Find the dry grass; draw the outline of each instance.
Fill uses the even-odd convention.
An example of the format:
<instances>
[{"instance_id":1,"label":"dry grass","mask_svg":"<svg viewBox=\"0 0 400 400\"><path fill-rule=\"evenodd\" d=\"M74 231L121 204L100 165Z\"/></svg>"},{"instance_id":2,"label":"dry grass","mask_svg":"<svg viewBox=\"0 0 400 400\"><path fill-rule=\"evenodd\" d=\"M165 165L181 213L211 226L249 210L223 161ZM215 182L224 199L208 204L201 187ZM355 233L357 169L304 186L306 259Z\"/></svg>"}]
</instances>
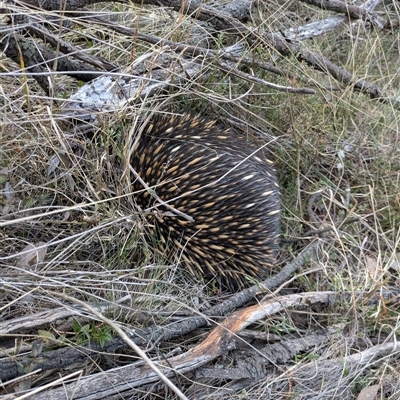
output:
<instances>
[{"instance_id":1,"label":"dry grass","mask_svg":"<svg viewBox=\"0 0 400 400\"><path fill-rule=\"evenodd\" d=\"M67 151L63 159L68 160L51 172L55 155L65 150L66 143L61 125L54 118L60 108L56 99L46 98L32 78L11 75L19 67L2 56L0 60L0 283L0 321L64 306L58 292L106 309L105 314L123 326L137 329L154 324L165 325L186 316L199 313L221 300L216 282L199 282L168 261L159 250L156 239L147 234L147 221L134 210L133 199L121 177L126 156L126 141L131 123L154 107L178 111L199 112L248 134L250 140L263 144L270 141L269 151L276 160L282 192L282 243L277 270L312 241L320 240L318 257L310 261L291 287L298 292L333 291L352 293L351 301L319 310L285 313L257 323L253 330L278 333L283 340L325 327L338 328L330 343L297 356L294 361L300 370L294 391L290 392L290 375L271 371L270 378L228 398L318 399L329 398L355 399L363 388L377 384L382 385L381 399L399 399L399 355L381 357L357 369L340 366L329 376L330 363L397 336L400 328L398 304L381 301L371 306L360 293L378 292L398 287L400 264L400 116L396 108L341 85L331 78L292 58L282 58L270 49L261 47L248 50L261 61L272 62L291 74L291 80L255 68L252 73L268 81L284 85L314 87L316 95L301 95L280 92L230 76L215 67L206 82L195 82L184 88L179 87L151 102L135 105L105 117L95 139L84 143L85 153L78 155ZM392 96L399 98L400 77L398 67L400 37L398 30L374 30L364 22L355 22L303 44L364 79L379 86ZM208 35L204 26L171 11L116 4L93 6L96 12L109 13L121 23L175 41L194 40L215 49L234 42L236 37L225 34ZM51 344L78 346L87 339L103 344L114 334L110 328L82 313L80 317L16 332L8 336L29 349L33 339L51 335ZM148 46L104 28L86 25L65 34L63 38L83 47L89 47L92 54L125 65L148 50ZM277 31L319 19L325 14L302 4L290 5L277 1L267 3L265 11L260 3L261 26ZM181 342L168 342L148 353L153 356L173 351L179 345L182 352L198 341L200 337L194 335ZM55 76L57 99L66 98L76 90L77 84L71 79ZM326 397L322 394L324 380L306 383L315 358L326 368ZM87 373L109 368L107 360L87 364ZM42 248L37 263L26 250L29 244ZM381 9L394 18L399 11L392 2ZM5 335L0 347L11 347ZM330 228L317 236L315 231ZM55 379L52 375L39 383ZM134 398L147 398L138 393ZM204 330L196 332L203 338Z\"/></svg>"}]
</instances>

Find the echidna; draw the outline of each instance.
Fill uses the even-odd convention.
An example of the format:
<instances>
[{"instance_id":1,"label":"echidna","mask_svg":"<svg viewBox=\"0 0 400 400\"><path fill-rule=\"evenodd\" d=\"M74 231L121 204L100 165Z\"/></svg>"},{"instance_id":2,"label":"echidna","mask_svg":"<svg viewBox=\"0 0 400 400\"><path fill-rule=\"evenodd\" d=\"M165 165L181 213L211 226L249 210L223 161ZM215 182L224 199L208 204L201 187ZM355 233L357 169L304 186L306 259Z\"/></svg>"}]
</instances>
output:
<instances>
[{"instance_id":1,"label":"echidna","mask_svg":"<svg viewBox=\"0 0 400 400\"><path fill-rule=\"evenodd\" d=\"M215 276L231 290L242 287L246 282L246 277L263 278L274 263L277 249L280 205L280 195L273 163L265 158L261 150L230 131L218 127L215 123L190 115L180 116L165 116L154 120L147 125L130 160L132 167L149 187L151 191L143 190L143 185L136 179L133 184L133 190L140 191L134 196L141 209L157 209L157 216L152 222L156 227L156 233L164 244L173 245L180 264L185 266L191 273L203 278ZM178 210L193 218L193 223L178 215L155 200L152 192L174 209Z\"/></svg>"}]
</instances>

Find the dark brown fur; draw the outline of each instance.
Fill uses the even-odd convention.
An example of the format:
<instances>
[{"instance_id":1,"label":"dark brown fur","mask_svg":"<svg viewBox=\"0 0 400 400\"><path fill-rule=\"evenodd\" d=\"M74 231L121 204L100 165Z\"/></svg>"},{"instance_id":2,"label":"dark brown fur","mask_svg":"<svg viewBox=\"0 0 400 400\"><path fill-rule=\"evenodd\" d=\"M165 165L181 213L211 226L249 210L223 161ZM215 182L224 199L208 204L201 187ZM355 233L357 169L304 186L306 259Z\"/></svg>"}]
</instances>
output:
<instances>
[{"instance_id":1,"label":"dark brown fur","mask_svg":"<svg viewBox=\"0 0 400 400\"><path fill-rule=\"evenodd\" d=\"M163 206L158 205L157 210L162 211L156 221L157 231L163 243L173 243L178 260L193 274L202 277L218 276L231 290L242 286L246 281L246 276L263 279L275 260L278 238L280 201L279 190L272 162L264 158L263 153L254 146L232 132L221 129L212 122L191 116L167 116L155 120L147 126L131 159L132 167L163 201L192 217L194 222L189 222L181 217L163 213L168 210ZM157 203L149 192L145 191L139 182L135 180L133 190L142 192L136 195L137 204L144 210Z\"/></svg>"}]
</instances>

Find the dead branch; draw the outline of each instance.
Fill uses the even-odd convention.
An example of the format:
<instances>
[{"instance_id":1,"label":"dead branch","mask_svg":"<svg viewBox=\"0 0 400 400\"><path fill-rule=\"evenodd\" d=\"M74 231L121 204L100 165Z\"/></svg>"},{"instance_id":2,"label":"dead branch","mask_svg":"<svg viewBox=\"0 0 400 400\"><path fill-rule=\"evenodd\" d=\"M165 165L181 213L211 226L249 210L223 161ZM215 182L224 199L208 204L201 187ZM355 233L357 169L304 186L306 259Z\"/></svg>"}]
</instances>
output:
<instances>
[{"instance_id":1,"label":"dead branch","mask_svg":"<svg viewBox=\"0 0 400 400\"><path fill-rule=\"evenodd\" d=\"M11 59L21 67L21 74L29 73L33 75L35 79L46 93L50 94L52 85L48 78L49 72L53 70L66 73L66 74L87 82L96 78L99 74L93 74L96 70L82 62L70 60L65 57L61 57L60 54L43 45L37 43L32 40L26 38L19 34L15 33L7 35L0 39L0 51L2 51Z\"/></svg>"},{"instance_id":2,"label":"dead branch","mask_svg":"<svg viewBox=\"0 0 400 400\"><path fill-rule=\"evenodd\" d=\"M187 352L164 361L154 361L161 373L169 378L190 372L206 364L220 356L236 348L234 339L239 340L238 333L251 324L270 315L296 307L310 307L317 304L333 304L342 295L332 292L319 292L285 296L275 299L263 301L258 304L236 312L212 330L204 341ZM102 372L65 385L60 389L53 389L37 396L36 399L59 399L64 397L69 398L74 393L74 399L106 398L117 393L121 394L126 390L152 383L158 381L158 375L147 365L135 363L129 366ZM365 350L365 354L357 354L347 357L349 363L355 365L362 363L367 363L377 354L381 355L393 354L400 350L400 344L390 343L378 346L374 349ZM342 359L339 365L343 365Z\"/></svg>"},{"instance_id":3,"label":"dead branch","mask_svg":"<svg viewBox=\"0 0 400 400\"><path fill-rule=\"evenodd\" d=\"M137 345L142 346L157 342L170 340L189 333L210 323L212 317L217 317L227 315L251 300L260 290L260 286L256 285L233 296L221 303L207 310L203 314L170 324L166 327L155 325L143 330L135 330L134 341ZM102 347L94 343L78 348L62 348L42 353L38 359L44 371L58 368L64 368L69 365L81 362L89 356L95 356L102 353L114 353L126 347L123 341L117 337ZM290 275L303 265L306 260L313 255L316 250L317 242L297 257L293 262L288 264L273 277L263 282L262 286L269 292L276 288L288 279ZM0 380L6 381L24 374L24 369L33 361L28 357L23 360L8 359L0 360ZM23 317L0 324L0 331L7 335L15 332L22 322L27 318ZM40 326L48 322L48 313L44 312L26 317L31 319L31 328ZM82 316L78 313L81 308L72 307L65 311L60 317L73 316ZM110 308L111 304L107 304L102 307ZM62 308L57 312L63 312Z\"/></svg>"},{"instance_id":4,"label":"dead branch","mask_svg":"<svg viewBox=\"0 0 400 400\"><path fill-rule=\"evenodd\" d=\"M176 11L187 13L201 20L207 20L215 29L233 32L246 38L249 43L255 44L260 42L264 45L272 46L282 55L286 57L294 55L300 60L332 76L342 84L350 86L384 102L392 102L395 107L400 107L398 101L392 99L377 86L362 79L358 79L349 72L331 62L322 55L306 50L298 43L291 43L286 39L296 37L296 31L288 32L287 38L285 33L265 33L260 36L251 31L237 19L212 7L201 6L200 2L195 1L188 3L183 8L180 1L164 1L160 4L173 8ZM344 8L348 11L345 17L353 15L359 18L368 11L369 16L378 2L367 2L365 7L351 8ZM56 11L62 9L58 1L47 1L42 4L42 8ZM254 77L237 70L235 66L229 65L228 69L235 74L254 82ZM75 10L86 3L66 2L65 10ZM185 52L197 54L210 52L191 48L185 46ZM340 2L335 2L334 11L343 11L344 5ZM115 99L110 98L101 104L107 109L107 101L115 103ZM45 78L39 77L40 83L43 88L47 82ZM128 94L124 93L120 97L127 98L132 97L132 93ZM148 0L144 4L154 4L154 0ZM32 6L36 3L29 1L24 4ZM68 50L68 45L64 42L62 48ZM175 44L175 49L179 50L182 45ZM154 43L154 38L147 37L146 39ZM337 26L338 20L332 25ZM42 53L41 58L47 59ZM89 101L86 101L86 106L89 106ZM220 62L222 69L225 65ZM302 90L303 92L307 92L306 88ZM55 60L54 56L49 59ZM40 65L40 61L35 63ZM34 63L30 68L34 68Z\"/></svg>"},{"instance_id":5,"label":"dead branch","mask_svg":"<svg viewBox=\"0 0 400 400\"><path fill-rule=\"evenodd\" d=\"M372 2L370 1L363 5L365 6L358 6L349 4L339 0L298 0L307 4L313 5L322 9L332 11L336 13L341 13L354 19L362 19L370 21L372 14L370 13L372 9L376 7L382 0ZM375 16L373 19L374 20L378 19Z\"/></svg>"},{"instance_id":6,"label":"dead branch","mask_svg":"<svg viewBox=\"0 0 400 400\"><path fill-rule=\"evenodd\" d=\"M288 375L295 384L292 390L297 390L303 393L295 399L301 400L329 398L354 399L354 394L349 383L360 378L360 370L375 369L383 359L391 358L395 361L398 357L400 350L400 342L390 341L389 342L373 346L357 353L335 359L325 360L325 359L313 361L305 364L300 363L289 370ZM281 384L282 380L276 379L275 384L270 386L285 390ZM285 382L287 391L289 385ZM323 397L317 396L323 392Z\"/></svg>"},{"instance_id":7,"label":"dead branch","mask_svg":"<svg viewBox=\"0 0 400 400\"><path fill-rule=\"evenodd\" d=\"M68 25L64 22L56 14L53 19L51 18L46 18L42 15L29 13L13 14L11 13L8 15L10 20L9 25L11 25L14 33L18 32L21 34L27 32L41 39L52 47L54 51L61 52L64 54L72 56L86 64L91 65L101 70L109 71L118 69L119 66L108 61L92 55L84 51L80 48L74 46L61 38L59 33L57 34L52 33L45 25L46 24L53 29L58 31L61 25L65 31L69 31L67 27L62 25Z\"/></svg>"},{"instance_id":8,"label":"dead branch","mask_svg":"<svg viewBox=\"0 0 400 400\"><path fill-rule=\"evenodd\" d=\"M177 374L183 374L196 369L204 365L235 348L232 338L237 337L238 333L249 325L266 316L291 307L307 304L307 306L319 303L332 304L336 295L333 291L324 293L310 293L299 295L284 296L277 299L269 300L236 312L212 330L204 341L187 352L178 356L170 358L165 361L154 362L161 373L170 379ZM85 399L89 396L95 396L99 399L118 393L122 393L126 390L152 383L157 382L159 375L148 366L135 363L126 367L120 367L116 370L111 370L83 378L75 382L64 385L61 389L54 389L37 396L36 400L47 399L59 399L65 396L69 398L73 395L74 399Z\"/></svg>"}]
</instances>

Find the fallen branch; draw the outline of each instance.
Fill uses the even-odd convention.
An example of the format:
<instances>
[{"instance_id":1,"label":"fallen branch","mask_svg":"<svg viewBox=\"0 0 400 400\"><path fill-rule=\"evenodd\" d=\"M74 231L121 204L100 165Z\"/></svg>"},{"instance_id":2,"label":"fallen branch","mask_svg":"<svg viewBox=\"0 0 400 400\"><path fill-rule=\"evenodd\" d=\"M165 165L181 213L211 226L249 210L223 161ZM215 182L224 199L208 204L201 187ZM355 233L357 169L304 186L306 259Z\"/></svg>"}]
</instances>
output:
<instances>
[{"instance_id":1,"label":"fallen branch","mask_svg":"<svg viewBox=\"0 0 400 400\"><path fill-rule=\"evenodd\" d=\"M204 341L187 352L175 357L172 357L165 361L153 361L159 372L154 372L152 367L146 364L142 365L136 363L125 367L121 367L82 378L75 382L64 384L61 389L52 389L36 396L36 400L59 399L64 396L78 400L90 398L102 399L118 393L122 393L126 390L157 382L160 374L168 378L173 377L177 374L183 374L196 369L210 362L219 356L235 348L232 338L237 338L238 333L246 327L264 317L287 309L291 307L307 304L308 307L314 304L332 304L336 295L333 291L324 293L310 293L278 297L278 299L268 300L261 303L236 312L212 330ZM132 347L133 343L129 337L123 334L123 340ZM96 313L96 318L102 318L105 323L105 318ZM117 327L112 322L112 326Z\"/></svg>"},{"instance_id":2,"label":"fallen branch","mask_svg":"<svg viewBox=\"0 0 400 400\"><path fill-rule=\"evenodd\" d=\"M107 353L111 354L126 348L126 344L118 336L103 346L93 343L75 348L62 348L44 352L33 360L29 357L4 359L0 360L0 380L5 381L24 375L26 368L32 369L38 362L43 370L49 370L59 368L65 368L70 365L82 362L87 358L98 354ZM145 329L137 329L132 336L135 344L141 346L173 339L189 333L212 322L211 318L227 315L251 300L260 292L260 285L255 285L236 294L223 302L218 304L199 315L192 317L163 326L155 325ZM288 264L278 273L262 283L264 290L271 291L287 281L289 276L304 264L306 260L313 256L317 246L317 242L301 253L293 262ZM24 319L17 318L0 325L3 333L10 334L17 331L13 328L19 328ZM49 322L47 312L29 316L31 320L30 328L39 327ZM80 307L68 307L65 313L59 316L82 316ZM47 286L36 283L36 289L47 290ZM104 304L105 308L112 309L113 304Z\"/></svg>"},{"instance_id":3,"label":"fallen branch","mask_svg":"<svg viewBox=\"0 0 400 400\"><path fill-rule=\"evenodd\" d=\"M319 304L333 304L342 296L334 292L316 292L290 295L260 302L260 303L242 310L237 311L212 330L204 341L190 350L178 356L172 357L164 361L153 361L161 373L169 378L173 378L177 374L181 375L194 370L212 361L236 347L235 341L240 339L238 334L249 325L271 315L296 307L307 308ZM149 384L153 384L159 380L158 375L147 365L141 365L137 363L124 367L115 369L85 377L75 382L64 384L61 389L53 389L37 396L36 400L58 399L65 395L69 399L73 393L73 398L77 400L93 398L101 399L116 394L120 394L127 390ZM351 363L369 362L377 352L367 350L365 356L358 354L346 357ZM387 355L400 350L400 344L391 343L379 346L380 354ZM123 340L133 345L130 339L124 335Z\"/></svg>"}]
</instances>

